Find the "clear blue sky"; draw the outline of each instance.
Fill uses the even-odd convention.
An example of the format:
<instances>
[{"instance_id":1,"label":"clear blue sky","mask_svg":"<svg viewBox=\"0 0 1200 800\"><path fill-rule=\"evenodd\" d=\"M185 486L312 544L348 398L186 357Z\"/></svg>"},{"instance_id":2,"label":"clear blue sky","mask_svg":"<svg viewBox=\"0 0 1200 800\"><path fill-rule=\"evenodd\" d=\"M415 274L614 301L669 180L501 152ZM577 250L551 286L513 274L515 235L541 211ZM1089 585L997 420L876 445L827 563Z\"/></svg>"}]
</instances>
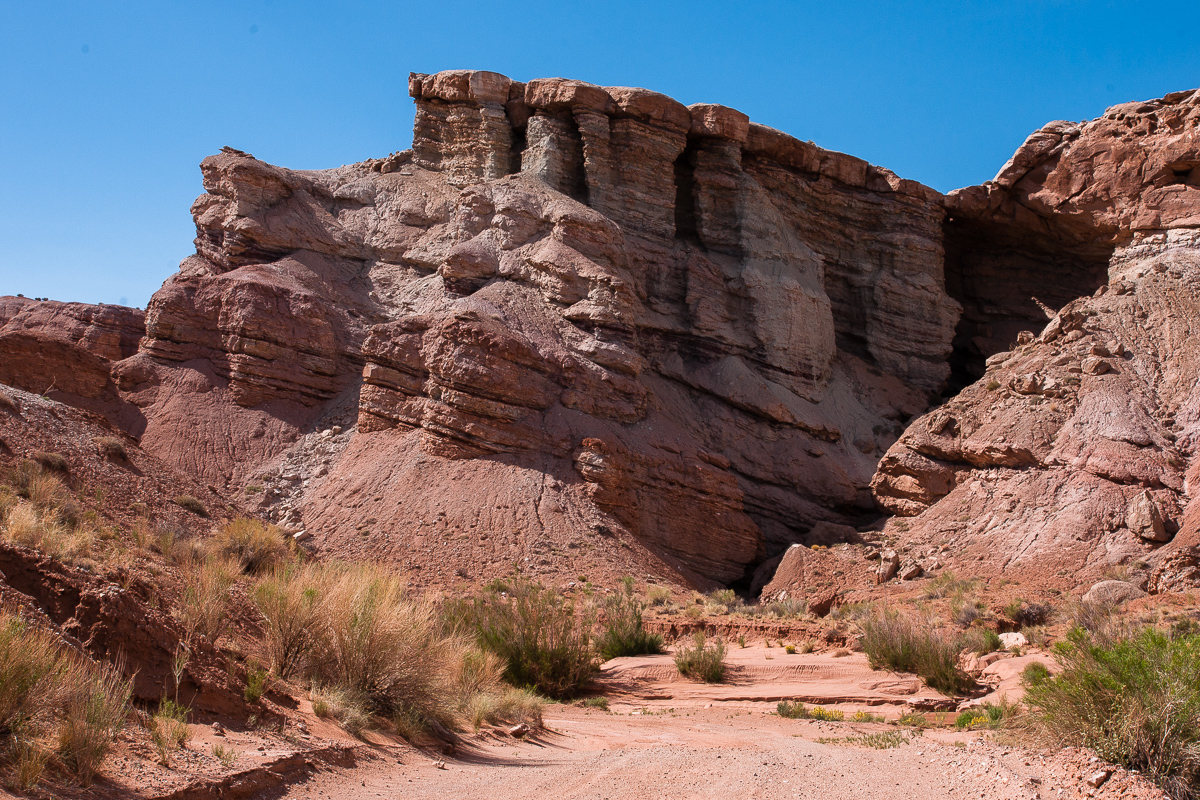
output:
<instances>
[{"instance_id":1,"label":"clear blue sky","mask_svg":"<svg viewBox=\"0 0 1200 800\"><path fill-rule=\"evenodd\" d=\"M489 69L520 79L562 75L601 84L646 86L686 102L718 102L743 110L752 118L828 148L849 152L944 191L990 179L1027 134L1051 119L1090 119L1111 105L1200 85L1200 55L1195 2L788 2L419 2L237 2L0 0L0 293L142 306L194 246L189 205L202 190L198 162L226 144L293 168L327 168L406 148L411 142L412 103L407 94L406 74L453 68Z\"/></svg>"}]
</instances>

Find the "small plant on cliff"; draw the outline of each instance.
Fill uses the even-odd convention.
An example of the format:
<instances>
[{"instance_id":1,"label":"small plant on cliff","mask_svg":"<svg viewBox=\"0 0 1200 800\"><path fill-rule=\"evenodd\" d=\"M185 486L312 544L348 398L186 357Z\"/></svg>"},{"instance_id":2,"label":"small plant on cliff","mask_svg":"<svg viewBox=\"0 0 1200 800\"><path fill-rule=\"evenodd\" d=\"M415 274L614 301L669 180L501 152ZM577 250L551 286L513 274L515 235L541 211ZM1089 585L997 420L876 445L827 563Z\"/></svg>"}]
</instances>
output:
<instances>
[{"instance_id":1,"label":"small plant on cliff","mask_svg":"<svg viewBox=\"0 0 1200 800\"><path fill-rule=\"evenodd\" d=\"M190 495L181 495L174 498L174 503L185 510L203 517L207 517L208 513L205 507L201 501L195 497Z\"/></svg>"},{"instance_id":2,"label":"small plant on cliff","mask_svg":"<svg viewBox=\"0 0 1200 800\"><path fill-rule=\"evenodd\" d=\"M692 645L682 644L677 648L674 660L679 672L685 676L711 683L723 682L726 669L724 662L726 651L724 643L718 639L708 642L703 632L697 632L694 637Z\"/></svg>"},{"instance_id":3,"label":"small plant on cliff","mask_svg":"<svg viewBox=\"0 0 1200 800\"><path fill-rule=\"evenodd\" d=\"M601 657L606 660L619 657L661 653L663 644L661 635L649 633L643 626L643 606L634 594L632 578L622 582L622 589L607 599L602 610L600 632L596 638L595 647Z\"/></svg>"},{"instance_id":4,"label":"small plant on cliff","mask_svg":"<svg viewBox=\"0 0 1200 800\"><path fill-rule=\"evenodd\" d=\"M230 590L237 576L236 567L223 559L211 556L185 570L184 588L177 613L184 626L187 639L200 634L215 645L229 623L227 612L230 600Z\"/></svg>"}]
</instances>

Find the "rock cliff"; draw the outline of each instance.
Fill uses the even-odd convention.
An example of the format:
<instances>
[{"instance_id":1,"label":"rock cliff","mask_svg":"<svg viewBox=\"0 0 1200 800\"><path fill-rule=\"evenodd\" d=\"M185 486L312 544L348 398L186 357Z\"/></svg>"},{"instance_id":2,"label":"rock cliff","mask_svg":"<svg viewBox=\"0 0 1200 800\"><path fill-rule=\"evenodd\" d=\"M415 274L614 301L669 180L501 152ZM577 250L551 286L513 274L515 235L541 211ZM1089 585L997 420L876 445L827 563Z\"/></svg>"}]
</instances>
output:
<instances>
[{"instance_id":1,"label":"rock cliff","mask_svg":"<svg viewBox=\"0 0 1200 800\"><path fill-rule=\"evenodd\" d=\"M505 571L550 545L570 555L598 536L640 551L660 568L698 580L736 581L821 521L859 523L877 513L867 486L878 458L945 382L959 306L944 290L941 195L857 159L798 141L718 105L685 106L655 92L551 78L522 84L495 73L458 71L410 78L416 113L412 150L331 170L308 172L281 169L229 148L201 164L206 193L195 202L196 251L149 303L140 350L111 370L123 403L138 410L142 446L216 485L263 487L263 510L313 531L319 546L412 562L427 541L472 540L455 558ZM318 438L334 423L345 432Z\"/></svg>"},{"instance_id":2,"label":"rock cliff","mask_svg":"<svg viewBox=\"0 0 1200 800\"><path fill-rule=\"evenodd\" d=\"M947 282L965 308L959 331L961 364L981 376L950 402L914 422L883 459L872 485L883 507L904 517L902 536L913 549L947 550L959 561L980 561L973 567L1042 575L1073 587L1083 574L1119 564L1140 565L1143 588L1166 591L1200 580L1200 508L1194 503L1200 421L1200 360L1196 348L1200 299L1200 92L1181 92L1156 101L1119 105L1091 123L1052 123L1031 136L992 182L947 196Z\"/></svg>"},{"instance_id":3,"label":"rock cliff","mask_svg":"<svg viewBox=\"0 0 1200 800\"><path fill-rule=\"evenodd\" d=\"M310 531L314 548L343 555L389 559L442 584L523 570L550 578L600 569L703 584L742 582L793 544L874 525L882 508L908 565L925 556L1065 574L1130 559L1151 559L1155 587L1187 583L1199 516L1188 490L1199 405L1194 347L1200 238L1198 100L1193 92L1115 108L1093 123L1053 123L1032 135L991 183L943 195L862 160L799 141L721 105L684 105L652 91L549 78L520 83L493 72L454 71L409 78L416 109L412 149L326 171L289 171L228 147L201 164L205 193L195 202L196 250L153 298L145 313L10 300L0 302L0 346L15 359L4 380L31 388L53 374L77 381L68 391L140 438L142 448L284 523ZM29 354L62 350L41 364Z\"/></svg>"}]
</instances>

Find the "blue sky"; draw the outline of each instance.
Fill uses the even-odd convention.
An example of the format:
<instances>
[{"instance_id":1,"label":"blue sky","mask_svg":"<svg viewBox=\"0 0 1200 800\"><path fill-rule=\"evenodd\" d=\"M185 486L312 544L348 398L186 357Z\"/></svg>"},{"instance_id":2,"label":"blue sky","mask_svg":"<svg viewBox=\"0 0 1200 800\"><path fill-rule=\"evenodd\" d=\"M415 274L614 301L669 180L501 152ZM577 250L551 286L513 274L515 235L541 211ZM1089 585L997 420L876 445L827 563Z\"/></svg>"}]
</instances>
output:
<instances>
[{"instance_id":1,"label":"blue sky","mask_svg":"<svg viewBox=\"0 0 1200 800\"><path fill-rule=\"evenodd\" d=\"M1194 31L1195 3L1111 2L639 2L312 2L273 0L234 2L24 2L0 0L0 293L142 306L194 246L189 204L202 192L198 162L227 144L294 169L332 167L406 148L411 142L412 103L407 94L406 74L453 68L490 69L518 79L562 75L601 84L646 86L686 102L717 102L736 107L756 120L829 148L849 152L944 191L990 179L1027 134L1051 119L1091 119L1113 104L1200 86L1200 47Z\"/></svg>"}]
</instances>

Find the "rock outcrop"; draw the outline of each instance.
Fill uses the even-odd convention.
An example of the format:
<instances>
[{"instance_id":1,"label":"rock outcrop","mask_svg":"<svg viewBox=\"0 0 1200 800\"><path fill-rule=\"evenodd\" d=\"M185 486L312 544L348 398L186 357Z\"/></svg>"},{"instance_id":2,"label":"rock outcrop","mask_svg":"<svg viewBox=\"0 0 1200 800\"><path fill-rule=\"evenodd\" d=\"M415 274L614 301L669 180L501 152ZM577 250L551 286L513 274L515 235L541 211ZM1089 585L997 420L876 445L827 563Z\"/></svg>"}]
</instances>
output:
<instances>
[{"instance_id":1,"label":"rock outcrop","mask_svg":"<svg viewBox=\"0 0 1200 800\"><path fill-rule=\"evenodd\" d=\"M139 351L111 369L120 402L137 411L141 445L179 467L232 490L268 483L263 510L306 526L318 545L406 560L432 520L438 536L472 536L517 528L571 550L586 533L645 549L661 567L696 580L737 581L820 522L854 525L876 513L867 486L878 457L945 381L959 306L944 290L941 195L850 156L830 152L751 122L735 109L703 104L689 107L651 91L554 79L518 83L495 73L457 71L410 78L417 109L412 150L332 170L303 172L274 167L230 148L202 163L206 194L195 202L196 252L150 301ZM302 449L326 459L296 482L271 483ZM354 432L335 449L313 437L333 422ZM507 545L495 555L497 571L528 555Z\"/></svg>"},{"instance_id":2,"label":"rock outcrop","mask_svg":"<svg viewBox=\"0 0 1200 800\"><path fill-rule=\"evenodd\" d=\"M246 493L266 516L305 529L313 546L338 554L389 559L440 583L524 571L549 577L592 573L597 562L640 576L765 586L789 545L848 542L888 510L898 550L862 571L864 581L916 576L940 563L980 559L990 568L1056 573L1073 585L1079 571L1137 557L1153 560L1150 591L1185 585L1200 573L1200 508L1190 500L1200 402L1194 349L1200 255L1200 101L1193 92L1115 108L1093 123L1052 123L1032 136L992 182L945 196L858 159L797 140L721 105L683 105L656 92L553 78L520 83L493 72L452 71L409 78L416 111L412 149L326 171L290 171L229 148L202 162L205 193L195 202L196 250L153 298L145 314L6 299L0 303L0 349L11 361L2 379L37 390L50 374L72 381L71 396L116 420L151 453L227 492ZM770 591L804 591L823 609L833 586L794 575ZM930 402L963 391L912 424Z\"/></svg>"},{"instance_id":3,"label":"rock outcrop","mask_svg":"<svg viewBox=\"0 0 1200 800\"><path fill-rule=\"evenodd\" d=\"M1144 559L1155 565L1154 585L1164 588L1194 579L1194 558L1200 538L1193 492L1197 476L1195 454L1200 434L1200 363L1195 346L1200 314L1200 181L1192 179L1200 162L1200 92L1187 92L1150 102L1115 107L1098 120L1083 124L1053 123L1032 136L991 183L949 195L948 242L967 228L986 234L956 268L973 279L975 296L959 295L965 308L959 335L972 335L983 376L951 401L916 421L883 459L872 485L881 505L906 518L903 536L915 547L948 543L960 561L980 559L991 569L1043 574L1073 587L1083 571ZM1034 325L1035 296L1053 307ZM980 336L983 307L997 324ZM1007 293L986 289L992 281L1009 285ZM992 351L1011 334L1012 349ZM1031 330L1000 332L1026 323ZM1024 239L1022 252L1009 246Z\"/></svg>"}]
</instances>

